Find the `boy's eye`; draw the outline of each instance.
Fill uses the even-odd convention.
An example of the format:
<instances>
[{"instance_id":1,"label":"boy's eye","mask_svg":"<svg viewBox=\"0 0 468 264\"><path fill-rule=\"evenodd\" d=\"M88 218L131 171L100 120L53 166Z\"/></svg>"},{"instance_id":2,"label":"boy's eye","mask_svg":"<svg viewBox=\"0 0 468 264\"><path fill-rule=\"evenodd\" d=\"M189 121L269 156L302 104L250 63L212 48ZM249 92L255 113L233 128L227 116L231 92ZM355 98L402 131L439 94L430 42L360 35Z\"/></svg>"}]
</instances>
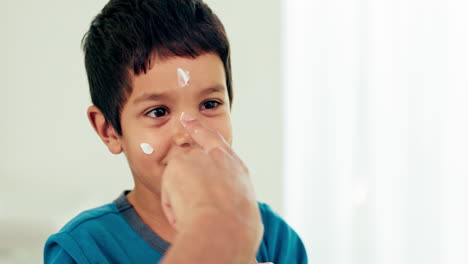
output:
<instances>
[{"instance_id":1,"label":"boy's eye","mask_svg":"<svg viewBox=\"0 0 468 264\"><path fill-rule=\"evenodd\" d=\"M161 117L168 114L169 113L167 109L164 107L157 107L148 112L146 115L150 117L157 118Z\"/></svg>"},{"instance_id":2,"label":"boy's eye","mask_svg":"<svg viewBox=\"0 0 468 264\"><path fill-rule=\"evenodd\" d=\"M209 109L213 109L217 107L217 106L221 104L222 103L212 100L208 101L207 101L203 103L202 104L202 110Z\"/></svg>"}]
</instances>

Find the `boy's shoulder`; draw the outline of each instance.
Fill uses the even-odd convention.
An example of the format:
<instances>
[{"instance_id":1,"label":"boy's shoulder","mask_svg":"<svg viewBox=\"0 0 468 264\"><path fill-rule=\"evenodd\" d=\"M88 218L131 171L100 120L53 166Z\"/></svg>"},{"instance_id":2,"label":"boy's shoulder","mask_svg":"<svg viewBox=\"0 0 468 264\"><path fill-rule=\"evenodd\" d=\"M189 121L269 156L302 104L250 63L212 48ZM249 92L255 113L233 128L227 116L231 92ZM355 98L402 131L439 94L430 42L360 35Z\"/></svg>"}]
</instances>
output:
<instances>
[{"instance_id":1,"label":"boy's shoulder","mask_svg":"<svg viewBox=\"0 0 468 264\"><path fill-rule=\"evenodd\" d=\"M80 213L70 221L57 233L49 237L45 245L44 258L45 263L66 263L71 259L83 263L100 263L110 259L126 259L130 262L141 260L142 256L138 252L145 251L147 259L158 259L162 257L161 252L153 249L141 235L148 234L136 232L123 214L129 211L130 204L121 201L125 201L125 195L121 195L118 199L111 203ZM271 261L275 263L292 263L288 260L294 260L299 264L307 264L307 256L301 240L295 231L266 203L258 202L264 227L264 235L256 258L263 261Z\"/></svg>"},{"instance_id":2,"label":"boy's shoulder","mask_svg":"<svg viewBox=\"0 0 468 264\"><path fill-rule=\"evenodd\" d=\"M262 217L279 217L268 204L263 202L257 201L257 203L259 207L260 211L262 215Z\"/></svg>"},{"instance_id":3,"label":"boy's shoulder","mask_svg":"<svg viewBox=\"0 0 468 264\"><path fill-rule=\"evenodd\" d=\"M138 260L143 260L142 263L146 263L150 260L157 260L161 257L160 253L152 249L127 222L121 208L114 202L80 213L66 224L60 231L50 236L47 240L44 249L44 263L138 263Z\"/></svg>"},{"instance_id":4,"label":"boy's shoulder","mask_svg":"<svg viewBox=\"0 0 468 264\"><path fill-rule=\"evenodd\" d=\"M290 263L307 264L307 254L303 242L294 229L290 227L288 223L279 215L266 203L258 202L264 228L264 233L257 257L263 260L275 263Z\"/></svg>"},{"instance_id":5,"label":"boy's shoulder","mask_svg":"<svg viewBox=\"0 0 468 264\"><path fill-rule=\"evenodd\" d=\"M258 204L262 219L262 221L265 227L265 230L268 231L267 228L269 229L274 226L281 226L285 228L289 228L289 226L284 219L271 208L268 204L261 202L257 202Z\"/></svg>"},{"instance_id":6,"label":"boy's shoulder","mask_svg":"<svg viewBox=\"0 0 468 264\"><path fill-rule=\"evenodd\" d=\"M58 233L70 233L85 226L88 228L93 225L100 223L109 221L112 218L119 215L119 211L114 203L110 203L91 209L81 212L66 224L62 227Z\"/></svg>"}]
</instances>

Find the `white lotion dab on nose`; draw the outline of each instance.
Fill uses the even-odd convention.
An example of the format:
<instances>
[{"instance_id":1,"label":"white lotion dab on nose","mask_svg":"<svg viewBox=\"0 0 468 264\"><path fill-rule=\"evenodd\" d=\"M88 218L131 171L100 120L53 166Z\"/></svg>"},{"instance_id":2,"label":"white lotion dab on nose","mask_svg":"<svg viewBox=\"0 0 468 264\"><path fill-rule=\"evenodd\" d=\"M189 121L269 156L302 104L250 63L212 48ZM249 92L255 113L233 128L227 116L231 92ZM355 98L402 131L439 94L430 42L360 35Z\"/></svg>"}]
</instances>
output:
<instances>
[{"instance_id":1,"label":"white lotion dab on nose","mask_svg":"<svg viewBox=\"0 0 468 264\"><path fill-rule=\"evenodd\" d=\"M180 87L184 87L187 86L190 79L190 72L188 71L183 70L182 68L178 68L177 71L178 78L178 82Z\"/></svg>"},{"instance_id":2,"label":"white lotion dab on nose","mask_svg":"<svg viewBox=\"0 0 468 264\"><path fill-rule=\"evenodd\" d=\"M154 149L147 143L141 143L140 146L143 152L148 155L152 154L154 151Z\"/></svg>"}]
</instances>

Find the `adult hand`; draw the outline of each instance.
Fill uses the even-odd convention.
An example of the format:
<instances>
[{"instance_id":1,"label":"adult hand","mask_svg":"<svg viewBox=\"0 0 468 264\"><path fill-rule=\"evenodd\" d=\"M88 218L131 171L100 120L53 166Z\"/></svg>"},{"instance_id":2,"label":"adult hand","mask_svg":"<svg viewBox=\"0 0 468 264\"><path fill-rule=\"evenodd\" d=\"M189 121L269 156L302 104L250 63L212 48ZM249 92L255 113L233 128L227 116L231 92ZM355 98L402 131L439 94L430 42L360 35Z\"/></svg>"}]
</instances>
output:
<instances>
[{"instance_id":1,"label":"adult hand","mask_svg":"<svg viewBox=\"0 0 468 264\"><path fill-rule=\"evenodd\" d=\"M161 192L163 209L169 221L178 231L178 236L165 258L168 263L186 263L183 261L194 263L250 263L254 258L260 242L263 230L260 214L247 168L226 142L221 135L207 128L199 121L186 114L181 117L181 121L187 131L194 141L194 145L180 155L172 157L168 163L162 177L162 188ZM191 247L189 252L181 247Z\"/></svg>"}]
</instances>

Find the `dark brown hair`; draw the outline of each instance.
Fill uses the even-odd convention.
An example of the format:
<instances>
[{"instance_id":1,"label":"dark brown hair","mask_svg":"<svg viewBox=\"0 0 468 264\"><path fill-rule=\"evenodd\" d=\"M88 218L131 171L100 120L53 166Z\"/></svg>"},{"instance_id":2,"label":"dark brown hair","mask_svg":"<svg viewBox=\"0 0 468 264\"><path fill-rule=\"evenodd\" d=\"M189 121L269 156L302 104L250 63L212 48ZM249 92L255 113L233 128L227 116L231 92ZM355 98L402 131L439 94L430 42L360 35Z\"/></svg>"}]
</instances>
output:
<instances>
[{"instance_id":1,"label":"dark brown hair","mask_svg":"<svg viewBox=\"0 0 468 264\"><path fill-rule=\"evenodd\" d=\"M223 63L226 76L228 94L231 104L233 99L230 54L230 48L224 27L218 18L202 0L110 0L98 15L94 18L88 31L83 38L82 43L85 56L85 65L87 73L92 103L101 110L107 121L111 123L115 130L121 135L120 114L125 103L132 90L130 71L137 75L148 70L151 63L151 59L155 57L162 60L172 56L190 57L195 58L204 53L211 52L218 54Z\"/></svg>"}]
</instances>

